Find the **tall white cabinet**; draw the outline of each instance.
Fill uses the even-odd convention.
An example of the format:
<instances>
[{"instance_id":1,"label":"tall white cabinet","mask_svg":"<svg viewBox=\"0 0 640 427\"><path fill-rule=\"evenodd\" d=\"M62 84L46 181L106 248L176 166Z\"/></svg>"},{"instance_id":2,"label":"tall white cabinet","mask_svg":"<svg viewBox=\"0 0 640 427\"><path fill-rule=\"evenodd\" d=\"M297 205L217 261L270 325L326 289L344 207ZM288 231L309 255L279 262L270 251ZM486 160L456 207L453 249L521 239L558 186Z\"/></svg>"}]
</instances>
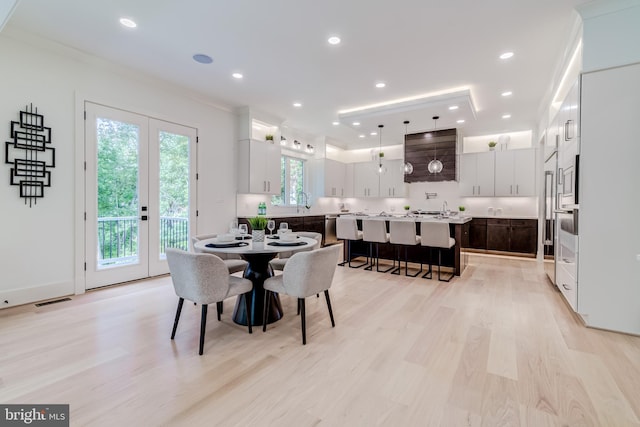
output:
<instances>
[{"instance_id":1,"label":"tall white cabinet","mask_svg":"<svg viewBox=\"0 0 640 427\"><path fill-rule=\"evenodd\" d=\"M281 158L281 151L280 146L272 141L262 141L251 139L238 141L238 192L243 193L266 194L276 195L280 194Z\"/></svg>"},{"instance_id":2,"label":"tall white cabinet","mask_svg":"<svg viewBox=\"0 0 640 427\"><path fill-rule=\"evenodd\" d=\"M580 161L579 180L579 215L578 310L589 326L635 334L640 334L640 224L638 217L640 202L640 166L638 168L640 124L638 113L640 109L640 63L587 73L582 76Z\"/></svg>"},{"instance_id":3,"label":"tall white cabinet","mask_svg":"<svg viewBox=\"0 0 640 427\"><path fill-rule=\"evenodd\" d=\"M340 162L330 159L322 158L320 159L314 159L309 161L309 175L312 189L311 192L319 197L353 197L353 165Z\"/></svg>"},{"instance_id":4,"label":"tall white cabinet","mask_svg":"<svg viewBox=\"0 0 640 427\"><path fill-rule=\"evenodd\" d=\"M495 157L494 152L483 152L479 153L460 154L460 174L459 187L461 196L475 196L490 197L494 196L494 191Z\"/></svg>"},{"instance_id":5,"label":"tall white cabinet","mask_svg":"<svg viewBox=\"0 0 640 427\"><path fill-rule=\"evenodd\" d=\"M383 165L386 169L385 173L379 174L377 163L371 162L354 163L354 197L383 197L387 198L402 197L406 196L406 184L404 183L403 160L398 159L392 160L383 160Z\"/></svg>"},{"instance_id":6,"label":"tall white cabinet","mask_svg":"<svg viewBox=\"0 0 640 427\"><path fill-rule=\"evenodd\" d=\"M535 168L536 164L535 153L535 149L521 149L515 150L499 151L495 152L495 196L501 197L518 196L524 196L531 197L536 195L535 190Z\"/></svg>"}]
</instances>

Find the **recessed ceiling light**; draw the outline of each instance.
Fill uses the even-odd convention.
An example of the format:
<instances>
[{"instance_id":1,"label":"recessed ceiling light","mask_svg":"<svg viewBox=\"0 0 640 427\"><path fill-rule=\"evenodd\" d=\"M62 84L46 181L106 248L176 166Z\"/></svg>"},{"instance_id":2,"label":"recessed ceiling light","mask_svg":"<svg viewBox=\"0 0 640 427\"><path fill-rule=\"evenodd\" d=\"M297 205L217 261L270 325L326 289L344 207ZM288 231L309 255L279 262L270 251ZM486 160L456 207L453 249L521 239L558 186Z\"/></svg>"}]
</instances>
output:
<instances>
[{"instance_id":1,"label":"recessed ceiling light","mask_svg":"<svg viewBox=\"0 0 640 427\"><path fill-rule=\"evenodd\" d=\"M360 138L365 138L365 135L364 134L360 134L359 137Z\"/></svg>"},{"instance_id":2,"label":"recessed ceiling light","mask_svg":"<svg viewBox=\"0 0 640 427\"><path fill-rule=\"evenodd\" d=\"M299 102L295 102L294 101L293 106L298 108L302 106L303 105Z\"/></svg>"},{"instance_id":3,"label":"recessed ceiling light","mask_svg":"<svg viewBox=\"0 0 640 427\"><path fill-rule=\"evenodd\" d=\"M461 124L465 122L465 120L463 119L461 119L456 121L458 122L456 123Z\"/></svg>"},{"instance_id":4,"label":"recessed ceiling light","mask_svg":"<svg viewBox=\"0 0 640 427\"><path fill-rule=\"evenodd\" d=\"M508 119L511 118L511 114L505 114L501 117L504 119Z\"/></svg>"},{"instance_id":5,"label":"recessed ceiling light","mask_svg":"<svg viewBox=\"0 0 640 427\"><path fill-rule=\"evenodd\" d=\"M213 62L213 59L209 56L205 54L195 54L194 56L193 54L193 59L197 62L203 64L209 64Z\"/></svg>"},{"instance_id":6,"label":"recessed ceiling light","mask_svg":"<svg viewBox=\"0 0 640 427\"><path fill-rule=\"evenodd\" d=\"M378 88L384 88L386 85L387 84L383 82L379 82L375 84L375 87Z\"/></svg>"},{"instance_id":7,"label":"recessed ceiling light","mask_svg":"<svg viewBox=\"0 0 640 427\"><path fill-rule=\"evenodd\" d=\"M334 126L337 126L341 123L337 121L333 121L335 122L332 122L333 127Z\"/></svg>"},{"instance_id":8,"label":"recessed ceiling light","mask_svg":"<svg viewBox=\"0 0 640 427\"><path fill-rule=\"evenodd\" d=\"M137 26L136 22L129 18L120 18L119 23L120 21L120 24L128 28L136 28Z\"/></svg>"},{"instance_id":9,"label":"recessed ceiling light","mask_svg":"<svg viewBox=\"0 0 640 427\"><path fill-rule=\"evenodd\" d=\"M501 96L506 97L510 96L512 95L512 91L506 91L502 93Z\"/></svg>"},{"instance_id":10,"label":"recessed ceiling light","mask_svg":"<svg viewBox=\"0 0 640 427\"><path fill-rule=\"evenodd\" d=\"M237 72L232 74L232 77L236 79L241 79L243 78L243 74L239 73L238 74Z\"/></svg>"},{"instance_id":11,"label":"recessed ceiling light","mask_svg":"<svg viewBox=\"0 0 640 427\"><path fill-rule=\"evenodd\" d=\"M375 132L371 132L370 135L372 136L376 136L377 134L377 132L373 131Z\"/></svg>"},{"instance_id":12,"label":"recessed ceiling light","mask_svg":"<svg viewBox=\"0 0 640 427\"><path fill-rule=\"evenodd\" d=\"M459 107L456 105L452 105L454 106L450 106L449 109L450 110L457 110Z\"/></svg>"},{"instance_id":13,"label":"recessed ceiling light","mask_svg":"<svg viewBox=\"0 0 640 427\"><path fill-rule=\"evenodd\" d=\"M329 38L328 41L331 45L336 45L340 43L341 41L341 39L340 38L336 36L333 36Z\"/></svg>"},{"instance_id":14,"label":"recessed ceiling light","mask_svg":"<svg viewBox=\"0 0 640 427\"><path fill-rule=\"evenodd\" d=\"M360 126L360 122L353 122L352 125L355 126Z\"/></svg>"},{"instance_id":15,"label":"recessed ceiling light","mask_svg":"<svg viewBox=\"0 0 640 427\"><path fill-rule=\"evenodd\" d=\"M512 52L506 52L500 55L500 59L508 59L514 56L514 53Z\"/></svg>"}]
</instances>

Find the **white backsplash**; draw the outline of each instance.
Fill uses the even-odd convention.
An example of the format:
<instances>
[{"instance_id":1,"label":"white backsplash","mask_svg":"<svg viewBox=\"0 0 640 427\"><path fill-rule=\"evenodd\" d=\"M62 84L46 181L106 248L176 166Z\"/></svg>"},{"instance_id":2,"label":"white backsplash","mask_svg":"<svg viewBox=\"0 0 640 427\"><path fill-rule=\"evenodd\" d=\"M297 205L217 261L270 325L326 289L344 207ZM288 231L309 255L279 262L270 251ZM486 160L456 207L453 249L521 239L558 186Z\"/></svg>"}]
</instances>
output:
<instances>
[{"instance_id":1,"label":"white backsplash","mask_svg":"<svg viewBox=\"0 0 640 427\"><path fill-rule=\"evenodd\" d=\"M418 183L406 184L409 191L408 197L402 198L317 198L312 194L310 200L312 208L304 213L319 215L339 212L342 205L351 212L379 213L383 211L389 213L402 213L406 204L413 210L437 211L442 209L445 200L450 211L457 211L459 206L466 206L465 215L480 217L494 216L513 217L538 217L538 197L460 197L459 192L459 186L457 182L436 182L434 183ZM237 194L237 216L252 216L257 214L258 204L262 202L267 202L267 215L275 215L303 213L302 208L271 206L271 196L247 194ZM434 198L426 199L425 193L437 193Z\"/></svg>"}]
</instances>

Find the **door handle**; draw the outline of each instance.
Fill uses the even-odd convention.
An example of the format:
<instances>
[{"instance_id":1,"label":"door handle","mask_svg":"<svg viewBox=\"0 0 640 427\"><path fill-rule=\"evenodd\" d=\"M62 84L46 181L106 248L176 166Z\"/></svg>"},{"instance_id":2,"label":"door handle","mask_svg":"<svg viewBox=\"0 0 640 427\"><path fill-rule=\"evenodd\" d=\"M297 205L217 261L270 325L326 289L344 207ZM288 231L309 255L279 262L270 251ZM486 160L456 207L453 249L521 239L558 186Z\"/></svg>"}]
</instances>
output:
<instances>
[{"instance_id":1,"label":"door handle","mask_svg":"<svg viewBox=\"0 0 640 427\"><path fill-rule=\"evenodd\" d=\"M517 183L516 188L516 194L519 194L519 186Z\"/></svg>"},{"instance_id":2,"label":"door handle","mask_svg":"<svg viewBox=\"0 0 640 427\"><path fill-rule=\"evenodd\" d=\"M571 290L571 288L567 286L567 285L563 283L562 285L565 290Z\"/></svg>"},{"instance_id":3,"label":"door handle","mask_svg":"<svg viewBox=\"0 0 640 427\"><path fill-rule=\"evenodd\" d=\"M513 194L513 185L510 185L510 194Z\"/></svg>"}]
</instances>

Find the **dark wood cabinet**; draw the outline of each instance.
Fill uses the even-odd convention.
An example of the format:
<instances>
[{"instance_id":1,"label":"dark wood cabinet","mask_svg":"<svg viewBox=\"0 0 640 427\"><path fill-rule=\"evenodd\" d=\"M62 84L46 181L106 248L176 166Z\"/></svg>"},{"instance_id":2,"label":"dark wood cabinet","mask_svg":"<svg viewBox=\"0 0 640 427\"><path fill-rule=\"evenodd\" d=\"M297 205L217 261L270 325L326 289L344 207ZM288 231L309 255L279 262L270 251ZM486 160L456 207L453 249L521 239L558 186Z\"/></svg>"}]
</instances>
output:
<instances>
[{"instance_id":1,"label":"dark wood cabinet","mask_svg":"<svg viewBox=\"0 0 640 427\"><path fill-rule=\"evenodd\" d=\"M504 251L509 251L510 229L510 219L487 219L487 250Z\"/></svg>"},{"instance_id":2,"label":"dark wood cabinet","mask_svg":"<svg viewBox=\"0 0 640 427\"><path fill-rule=\"evenodd\" d=\"M300 231L308 231L321 233L323 237L323 243L324 245L325 227L325 215L316 215L314 216L306 216L286 217L272 218L275 220L276 226L274 233L277 233L281 223L285 221L288 225L288 228L295 232ZM248 218L243 217L238 219L239 224L243 223L248 224ZM249 232L251 232L251 228L249 224ZM269 233L267 229L266 233Z\"/></svg>"},{"instance_id":3,"label":"dark wood cabinet","mask_svg":"<svg viewBox=\"0 0 640 427\"><path fill-rule=\"evenodd\" d=\"M473 218L470 223L469 230L469 243L467 247L477 249L487 249L487 219L481 218Z\"/></svg>"},{"instance_id":4,"label":"dark wood cabinet","mask_svg":"<svg viewBox=\"0 0 640 427\"><path fill-rule=\"evenodd\" d=\"M531 255L535 255L537 251L537 219L480 218L474 218L470 224L469 229L469 243L468 247L472 249L503 252L521 253Z\"/></svg>"},{"instance_id":5,"label":"dark wood cabinet","mask_svg":"<svg viewBox=\"0 0 640 427\"><path fill-rule=\"evenodd\" d=\"M511 220L510 241L510 252L531 253L536 253L538 232L537 227L537 220Z\"/></svg>"}]
</instances>

